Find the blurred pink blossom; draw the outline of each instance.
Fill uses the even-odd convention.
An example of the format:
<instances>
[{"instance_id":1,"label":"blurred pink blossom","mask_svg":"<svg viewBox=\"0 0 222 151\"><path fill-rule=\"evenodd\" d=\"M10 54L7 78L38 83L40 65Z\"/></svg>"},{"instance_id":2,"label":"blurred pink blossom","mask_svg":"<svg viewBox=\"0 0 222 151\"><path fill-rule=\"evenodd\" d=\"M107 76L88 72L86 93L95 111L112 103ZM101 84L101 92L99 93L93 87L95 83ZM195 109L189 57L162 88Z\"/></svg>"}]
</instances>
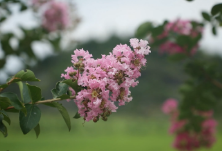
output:
<instances>
[{"instance_id":1,"label":"blurred pink blossom","mask_svg":"<svg viewBox=\"0 0 222 151\"><path fill-rule=\"evenodd\" d=\"M176 42L177 36L183 35L188 36L189 36L192 38L194 38L198 36L202 33L203 29L201 26L193 27L191 21L178 19L178 20L170 22L165 25L164 32L160 35L158 37L159 40L164 38L168 37L168 40L160 45L159 50L160 48L160 52L165 52L171 54L180 53L184 53L190 55L190 54L193 55L197 50L199 46L198 47L198 42L188 53L188 47L186 46L181 46Z\"/></svg>"},{"instance_id":2,"label":"blurred pink blossom","mask_svg":"<svg viewBox=\"0 0 222 151\"><path fill-rule=\"evenodd\" d=\"M194 134L191 135L191 134L187 132L182 132L184 133L178 133L176 136L175 140L173 144L174 147L181 151L192 151L200 147L200 144L198 139L196 135Z\"/></svg>"},{"instance_id":3,"label":"blurred pink blossom","mask_svg":"<svg viewBox=\"0 0 222 151\"><path fill-rule=\"evenodd\" d=\"M51 1L48 5L46 9L43 14L43 27L49 31L51 32L52 31L60 30L66 28L70 22L69 20L69 16L68 9L69 9L66 3L57 1Z\"/></svg>"},{"instance_id":4,"label":"blurred pink blossom","mask_svg":"<svg viewBox=\"0 0 222 151\"><path fill-rule=\"evenodd\" d=\"M167 99L162 106L162 110L165 114L169 114L174 112L178 110L177 109L178 104L177 100L170 98L171 99Z\"/></svg>"},{"instance_id":5,"label":"blurred pink blossom","mask_svg":"<svg viewBox=\"0 0 222 151\"><path fill-rule=\"evenodd\" d=\"M169 133L172 134L178 132L183 129L185 125L187 122L186 120L181 120L177 121L173 121L171 122L171 126L169 130Z\"/></svg>"},{"instance_id":6,"label":"blurred pink blossom","mask_svg":"<svg viewBox=\"0 0 222 151\"><path fill-rule=\"evenodd\" d=\"M211 118L206 120L202 123L202 129L200 139L201 139L201 143L205 146L209 148L210 147L216 142L216 138L215 135L216 131L217 121Z\"/></svg>"}]
</instances>

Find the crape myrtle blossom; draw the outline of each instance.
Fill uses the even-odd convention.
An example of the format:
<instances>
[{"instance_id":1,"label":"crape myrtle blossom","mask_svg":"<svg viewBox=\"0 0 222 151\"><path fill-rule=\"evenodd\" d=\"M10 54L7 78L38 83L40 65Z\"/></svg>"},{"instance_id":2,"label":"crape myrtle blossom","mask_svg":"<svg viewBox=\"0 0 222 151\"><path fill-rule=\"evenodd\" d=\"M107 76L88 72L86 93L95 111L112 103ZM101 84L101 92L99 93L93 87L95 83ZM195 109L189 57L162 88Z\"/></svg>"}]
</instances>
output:
<instances>
[{"instance_id":1,"label":"crape myrtle blossom","mask_svg":"<svg viewBox=\"0 0 222 151\"><path fill-rule=\"evenodd\" d=\"M200 132L190 131L185 129L186 125L190 123L189 122L188 120L180 120L178 117L179 113L178 106L178 102L174 99L169 99L164 102L164 103L162 107L162 111L166 114L170 115L170 119L171 125L169 129L170 134L176 134L175 139L173 144L174 145L172 146L181 151L191 151L201 148L199 147L204 147L208 148L211 147L216 140L215 137L217 123L215 119L213 119L213 111L202 111L192 110L194 115L196 115L200 116L204 119L200 126L201 126L201 130Z\"/></svg>"},{"instance_id":2,"label":"crape myrtle blossom","mask_svg":"<svg viewBox=\"0 0 222 151\"><path fill-rule=\"evenodd\" d=\"M177 108L178 102L174 99L170 99L172 98L168 99L164 102L164 103L162 107L162 111L166 114L177 112Z\"/></svg>"},{"instance_id":3,"label":"crape myrtle blossom","mask_svg":"<svg viewBox=\"0 0 222 151\"><path fill-rule=\"evenodd\" d=\"M74 29L79 22L80 20L75 10L75 5L70 1L49 0L32 0L31 3L31 5L35 12L38 14L41 19L41 26L49 32L63 31L70 30Z\"/></svg>"},{"instance_id":4,"label":"crape myrtle blossom","mask_svg":"<svg viewBox=\"0 0 222 151\"><path fill-rule=\"evenodd\" d=\"M60 75L66 79L70 79L77 80L78 85L84 88L80 92L76 93L72 89L73 95L76 95L76 99L74 101L78 108L78 113L87 121L94 120L92 121L97 122L100 118L105 121L106 121L111 112L116 112L117 108L117 104L120 106L132 100L131 94L130 87L135 87L138 83L137 78L141 75L140 70L142 66L145 66L146 62L145 55L148 55L150 52L150 48L147 41L135 39L130 39L130 45L133 47L133 51L128 45L124 44L117 45L109 55L104 55L99 59L94 60L89 52L82 49L77 49L74 51L74 55L72 55L72 60L73 66L69 67L65 70L66 74Z\"/></svg>"},{"instance_id":5,"label":"crape myrtle blossom","mask_svg":"<svg viewBox=\"0 0 222 151\"><path fill-rule=\"evenodd\" d=\"M67 4L63 2L55 1L50 1L46 9L43 14L43 27L47 30L51 32L52 31L54 31L64 29L68 26L69 22L70 22L69 17L68 9L69 9Z\"/></svg>"},{"instance_id":6,"label":"crape myrtle blossom","mask_svg":"<svg viewBox=\"0 0 222 151\"><path fill-rule=\"evenodd\" d=\"M186 36L190 36L191 38L195 38L201 35L203 30L203 28L195 22L193 21L188 20L184 20L178 19L178 20L167 23L164 28L164 32L160 35L157 38L160 40L165 38L169 38L159 46L160 52L165 53L173 54L178 53L193 54L197 51L198 47L198 43L188 51L188 47L186 46L182 46L178 44L177 43L177 37L182 35ZM193 24L193 23L197 24L195 27Z\"/></svg>"}]
</instances>

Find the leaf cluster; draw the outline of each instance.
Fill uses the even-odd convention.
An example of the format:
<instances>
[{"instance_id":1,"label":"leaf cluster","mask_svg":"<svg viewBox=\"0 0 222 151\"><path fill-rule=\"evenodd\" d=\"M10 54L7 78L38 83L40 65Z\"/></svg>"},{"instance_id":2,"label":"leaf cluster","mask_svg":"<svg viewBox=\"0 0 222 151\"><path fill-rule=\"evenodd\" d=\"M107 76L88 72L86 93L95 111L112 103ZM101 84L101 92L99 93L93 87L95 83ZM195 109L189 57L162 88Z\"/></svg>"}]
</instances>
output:
<instances>
[{"instance_id":1,"label":"leaf cluster","mask_svg":"<svg viewBox=\"0 0 222 151\"><path fill-rule=\"evenodd\" d=\"M7 113L8 112L19 113L19 119L20 127L24 135L30 132L33 128L38 138L40 131L40 127L41 111L38 104L42 104L50 107L57 108L61 114L69 130L71 130L71 126L70 117L65 107L61 104L54 101L58 101L66 99L73 99L76 97L71 95L69 87L73 89L77 92L81 90L77 83L69 80L59 81L54 89L52 89L52 93L53 99L48 100L44 100L41 90L38 86L31 85L26 81L41 81L36 78L33 72L29 70L25 71L20 71L12 77L8 79L6 84L0 85L0 92L7 87L13 83L15 83L18 85L20 92L20 98L14 93L8 92L4 92L0 94L0 130L5 137L8 135L7 128L3 121L7 122L10 126L11 122L10 118Z\"/></svg>"},{"instance_id":2,"label":"leaf cluster","mask_svg":"<svg viewBox=\"0 0 222 151\"><path fill-rule=\"evenodd\" d=\"M217 35L217 28L222 26L222 3L220 3L215 5L211 8L211 9L210 13L205 11L202 12L202 16L206 23L210 23L211 25L213 35Z\"/></svg>"}]
</instances>

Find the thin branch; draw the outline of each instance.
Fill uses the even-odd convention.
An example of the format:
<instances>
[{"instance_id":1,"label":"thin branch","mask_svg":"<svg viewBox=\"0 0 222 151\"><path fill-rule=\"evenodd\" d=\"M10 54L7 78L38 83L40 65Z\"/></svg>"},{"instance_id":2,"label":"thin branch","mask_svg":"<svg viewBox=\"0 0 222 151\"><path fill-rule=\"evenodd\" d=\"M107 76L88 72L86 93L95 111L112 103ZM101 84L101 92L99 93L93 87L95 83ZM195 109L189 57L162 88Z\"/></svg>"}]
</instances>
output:
<instances>
[{"instance_id":1,"label":"thin branch","mask_svg":"<svg viewBox=\"0 0 222 151\"><path fill-rule=\"evenodd\" d=\"M222 84L219 82L213 79L209 80L216 86L221 89L222 89Z\"/></svg>"},{"instance_id":2,"label":"thin branch","mask_svg":"<svg viewBox=\"0 0 222 151\"><path fill-rule=\"evenodd\" d=\"M212 85L213 84L217 87L221 89L222 89L222 83L221 83L218 81L209 76L206 71L202 68L201 69L206 77L211 83L212 81Z\"/></svg>"},{"instance_id":3,"label":"thin branch","mask_svg":"<svg viewBox=\"0 0 222 151\"><path fill-rule=\"evenodd\" d=\"M57 98L56 99L52 99L46 100L35 102L35 104L50 103L48 102L61 101L65 99ZM75 99L77 97L75 96L70 96L69 100L70 99Z\"/></svg>"},{"instance_id":4,"label":"thin branch","mask_svg":"<svg viewBox=\"0 0 222 151\"><path fill-rule=\"evenodd\" d=\"M48 103L56 101L61 101L66 99L56 98L55 99L51 99L39 101L38 101L33 104L39 104ZM14 107L15 106L11 106L5 109L6 110L13 109ZM74 99L77 97L75 96L70 96L69 100L70 99Z\"/></svg>"},{"instance_id":5,"label":"thin branch","mask_svg":"<svg viewBox=\"0 0 222 151\"><path fill-rule=\"evenodd\" d=\"M10 81L5 84L10 85L13 80L17 78L13 77ZM0 88L0 92L4 90L7 86L3 88Z\"/></svg>"}]
</instances>

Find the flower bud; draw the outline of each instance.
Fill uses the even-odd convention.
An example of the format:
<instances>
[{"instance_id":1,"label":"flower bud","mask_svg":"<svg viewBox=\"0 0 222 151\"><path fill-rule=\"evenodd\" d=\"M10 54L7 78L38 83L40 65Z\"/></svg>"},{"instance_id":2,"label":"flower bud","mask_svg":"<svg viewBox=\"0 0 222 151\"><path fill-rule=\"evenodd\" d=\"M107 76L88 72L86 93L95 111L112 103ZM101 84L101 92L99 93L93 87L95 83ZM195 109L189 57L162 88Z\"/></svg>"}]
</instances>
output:
<instances>
[{"instance_id":1,"label":"flower bud","mask_svg":"<svg viewBox=\"0 0 222 151\"><path fill-rule=\"evenodd\" d=\"M74 71L75 72L71 72L70 71L69 76L74 76L78 73Z\"/></svg>"},{"instance_id":2,"label":"flower bud","mask_svg":"<svg viewBox=\"0 0 222 151\"><path fill-rule=\"evenodd\" d=\"M103 109L105 105L105 101L104 99L101 101L100 108Z\"/></svg>"},{"instance_id":3,"label":"flower bud","mask_svg":"<svg viewBox=\"0 0 222 151\"><path fill-rule=\"evenodd\" d=\"M106 117L102 117L103 122L104 121L107 121L109 119Z\"/></svg>"},{"instance_id":4,"label":"flower bud","mask_svg":"<svg viewBox=\"0 0 222 151\"><path fill-rule=\"evenodd\" d=\"M119 98L122 100L124 98L125 92L125 88L121 87L120 90Z\"/></svg>"},{"instance_id":5,"label":"flower bud","mask_svg":"<svg viewBox=\"0 0 222 151\"><path fill-rule=\"evenodd\" d=\"M96 123L99 119L99 117L94 117L93 119L93 123L94 121Z\"/></svg>"},{"instance_id":6,"label":"flower bud","mask_svg":"<svg viewBox=\"0 0 222 151\"><path fill-rule=\"evenodd\" d=\"M82 63L80 63L80 67L82 67L82 68L86 66Z\"/></svg>"},{"instance_id":7,"label":"flower bud","mask_svg":"<svg viewBox=\"0 0 222 151\"><path fill-rule=\"evenodd\" d=\"M88 102L87 100L83 100L82 102L85 107L89 106L88 105L87 106Z\"/></svg>"},{"instance_id":8,"label":"flower bud","mask_svg":"<svg viewBox=\"0 0 222 151\"><path fill-rule=\"evenodd\" d=\"M80 67L80 63L74 63L74 67L79 68Z\"/></svg>"},{"instance_id":9,"label":"flower bud","mask_svg":"<svg viewBox=\"0 0 222 151\"><path fill-rule=\"evenodd\" d=\"M79 71L82 73L83 71L84 73L84 68L80 67Z\"/></svg>"},{"instance_id":10,"label":"flower bud","mask_svg":"<svg viewBox=\"0 0 222 151\"><path fill-rule=\"evenodd\" d=\"M139 59L135 59L133 62L133 63L135 66L139 66L140 64L140 60Z\"/></svg>"},{"instance_id":11,"label":"flower bud","mask_svg":"<svg viewBox=\"0 0 222 151\"><path fill-rule=\"evenodd\" d=\"M100 100L102 97L102 95L100 94L97 96Z\"/></svg>"}]
</instances>

